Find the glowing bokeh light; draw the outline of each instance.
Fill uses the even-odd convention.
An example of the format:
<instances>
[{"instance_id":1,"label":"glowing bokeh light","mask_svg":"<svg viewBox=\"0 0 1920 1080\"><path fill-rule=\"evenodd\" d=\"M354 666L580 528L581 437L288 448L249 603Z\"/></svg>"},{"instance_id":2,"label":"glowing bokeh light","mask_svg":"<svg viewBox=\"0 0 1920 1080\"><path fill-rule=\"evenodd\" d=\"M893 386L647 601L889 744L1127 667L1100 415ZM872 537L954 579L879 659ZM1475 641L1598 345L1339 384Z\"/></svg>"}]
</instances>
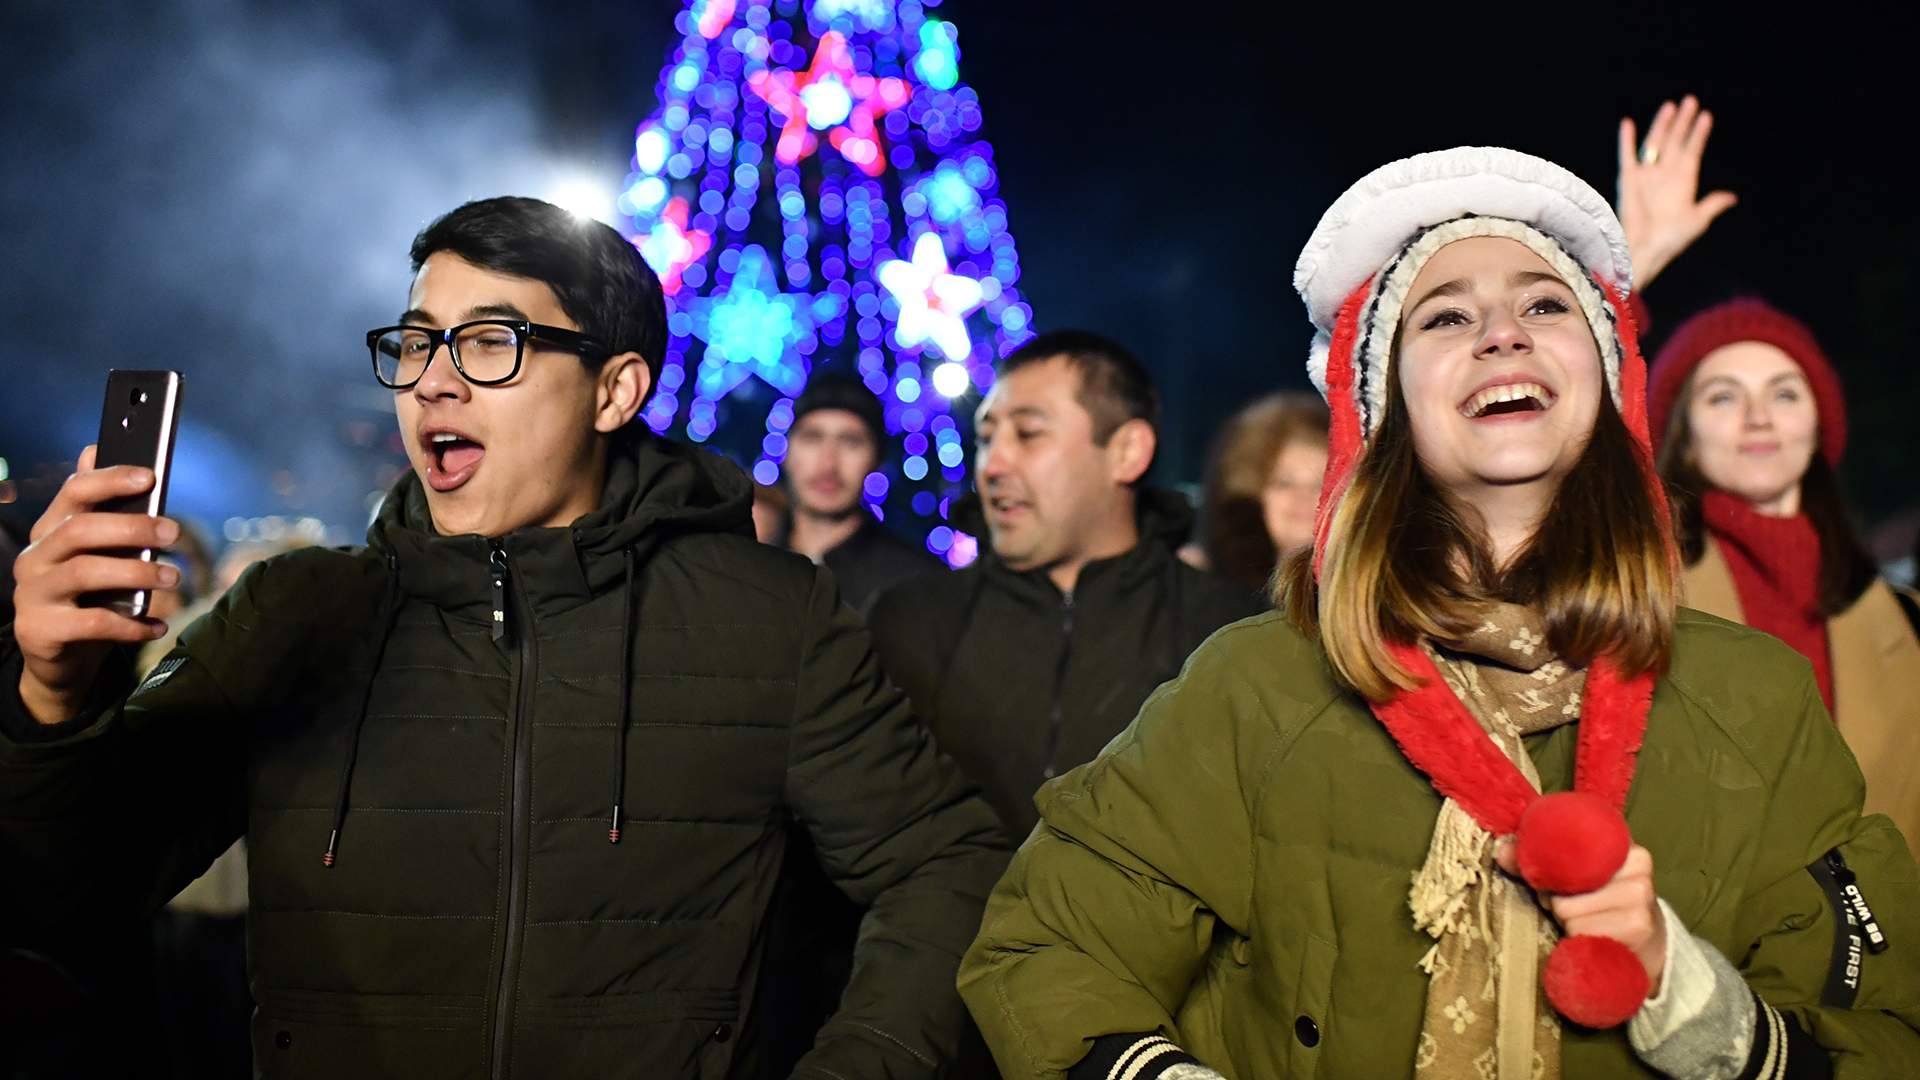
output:
<instances>
[{"instance_id":1,"label":"glowing bokeh light","mask_svg":"<svg viewBox=\"0 0 1920 1080\"><path fill-rule=\"evenodd\" d=\"M805 106L804 114L808 125L817 130L826 130L845 121L852 110L853 101L845 86L835 76L812 82L798 93Z\"/></svg>"},{"instance_id":2,"label":"glowing bokeh light","mask_svg":"<svg viewBox=\"0 0 1920 1080\"><path fill-rule=\"evenodd\" d=\"M690 305L694 333L708 344L697 379L703 398L722 398L748 377L754 375L787 395L797 395L805 386L806 368L789 349L811 330L805 297L776 293L771 266L765 251L756 245L747 247L738 257L738 267L726 291L716 297L702 297Z\"/></svg>"},{"instance_id":3,"label":"glowing bokeh light","mask_svg":"<svg viewBox=\"0 0 1920 1080\"><path fill-rule=\"evenodd\" d=\"M922 25L919 35L920 50L914 61L914 71L927 86L940 90L952 89L958 82L958 56L951 25L936 19L929 19Z\"/></svg>"},{"instance_id":4,"label":"glowing bokeh light","mask_svg":"<svg viewBox=\"0 0 1920 1080\"><path fill-rule=\"evenodd\" d=\"M963 395L971 389L971 379L968 369L962 364L954 362L946 362L935 368L932 374L932 383L936 392L949 399Z\"/></svg>"},{"instance_id":5,"label":"glowing bokeh light","mask_svg":"<svg viewBox=\"0 0 1920 1080\"><path fill-rule=\"evenodd\" d=\"M970 561L976 548L944 518L966 479L967 427L949 415L953 400L992 385L992 362L1030 337L1033 315L1020 293L1021 269L977 95L960 80L957 29L936 15L940 0L689 0L675 22L681 38L658 72L658 107L637 126L631 170L618 191L622 228L658 273L667 296L669 340L644 420L652 430L708 444L740 461L761 482L778 482L794 401L812 370L844 371L857 376L880 398L886 427L906 443L862 489L870 506L920 536L947 527L949 564Z\"/></svg>"},{"instance_id":6,"label":"glowing bokeh light","mask_svg":"<svg viewBox=\"0 0 1920 1080\"><path fill-rule=\"evenodd\" d=\"M897 333L901 347L910 348L924 343L931 344L950 359L964 360L973 346L964 319L984 302L981 282L951 272L942 241L936 233L926 232L915 242L912 260L890 260L876 270L880 281L901 305Z\"/></svg>"},{"instance_id":7,"label":"glowing bokeh light","mask_svg":"<svg viewBox=\"0 0 1920 1080\"><path fill-rule=\"evenodd\" d=\"M685 269L703 256L711 245L710 235L702 230L688 230L688 208L684 198L674 197L669 203L646 236L638 242L640 251L660 279L663 291L670 296L679 291Z\"/></svg>"},{"instance_id":8,"label":"glowing bokeh light","mask_svg":"<svg viewBox=\"0 0 1920 1080\"><path fill-rule=\"evenodd\" d=\"M618 221L620 216L616 203L616 195L601 181L579 175L565 175L554 181L543 196L545 200L564 209L578 217L610 223Z\"/></svg>"}]
</instances>

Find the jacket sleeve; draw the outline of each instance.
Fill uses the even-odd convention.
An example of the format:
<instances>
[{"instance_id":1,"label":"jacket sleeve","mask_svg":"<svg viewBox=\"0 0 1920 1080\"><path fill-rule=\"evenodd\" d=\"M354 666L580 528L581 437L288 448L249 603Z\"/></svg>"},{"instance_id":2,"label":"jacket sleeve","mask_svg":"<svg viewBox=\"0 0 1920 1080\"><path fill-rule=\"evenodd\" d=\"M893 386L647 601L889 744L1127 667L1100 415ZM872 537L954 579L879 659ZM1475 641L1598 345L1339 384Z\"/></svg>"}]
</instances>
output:
<instances>
[{"instance_id":1,"label":"jacket sleeve","mask_svg":"<svg viewBox=\"0 0 1920 1080\"><path fill-rule=\"evenodd\" d=\"M953 987L958 960L977 929L983 902L1007 861L996 818L912 715L907 699L884 679L860 620L840 602L830 575L817 571L808 601L787 780L788 804L810 832L823 866L839 888L868 909L855 950L852 974L838 1011L824 1026L794 1076L854 1078L932 1076L957 1050L966 1015Z\"/></svg>"},{"instance_id":2,"label":"jacket sleeve","mask_svg":"<svg viewBox=\"0 0 1920 1080\"><path fill-rule=\"evenodd\" d=\"M233 622L235 606L228 600L189 627L174 650L135 687L130 650L120 652L102 672L95 700L82 715L60 725L40 726L26 711L17 692L23 661L10 626L0 633L0 865L8 884L0 898L0 916L53 932L94 919L144 919L204 870L245 828L244 758L246 738L215 675L245 630Z\"/></svg>"},{"instance_id":3,"label":"jacket sleeve","mask_svg":"<svg viewBox=\"0 0 1920 1080\"><path fill-rule=\"evenodd\" d=\"M902 689L921 711L920 719L931 727L933 718L924 714L933 704L939 676L937 666L946 659L931 639L930 619L938 616L922 602L922 588L919 582L909 580L882 592L875 601L867 617L876 655L886 675Z\"/></svg>"},{"instance_id":4,"label":"jacket sleeve","mask_svg":"<svg viewBox=\"0 0 1920 1080\"><path fill-rule=\"evenodd\" d=\"M1822 705L1808 672L1794 719L1769 727L1782 733L1779 746L1768 747L1766 756L1779 764L1768 780L1772 797L1738 924L1732 958L1764 1003L1804 1030L1831 1056L1837 1079L1920 1076L1920 874L1897 828L1883 815L1862 817L1863 785L1860 770ZM1847 876L1867 907L1855 908L1845 890ZM1874 932L1884 941L1884 951L1875 951ZM1835 874L1831 893L1825 878ZM1865 924L1868 911L1878 925Z\"/></svg>"},{"instance_id":5,"label":"jacket sleeve","mask_svg":"<svg viewBox=\"0 0 1920 1080\"><path fill-rule=\"evenodd\" d=\"M1196 651L1179 677L1154 692L1134 722L1094 760L1044 787L1038 799L1043 821L1017 854L1010 870L990 899L980 935L961 966L959 986L1005 1077L1058 1077L1086 1056L1100 1037L1126 1033L1163 1035L1178 1044L1175 1017L1219 930L1244 934L1250 923L1254 803L1279 744L1261 701L1236 685L1227 629Z\"/></svg>"}]
</instances>

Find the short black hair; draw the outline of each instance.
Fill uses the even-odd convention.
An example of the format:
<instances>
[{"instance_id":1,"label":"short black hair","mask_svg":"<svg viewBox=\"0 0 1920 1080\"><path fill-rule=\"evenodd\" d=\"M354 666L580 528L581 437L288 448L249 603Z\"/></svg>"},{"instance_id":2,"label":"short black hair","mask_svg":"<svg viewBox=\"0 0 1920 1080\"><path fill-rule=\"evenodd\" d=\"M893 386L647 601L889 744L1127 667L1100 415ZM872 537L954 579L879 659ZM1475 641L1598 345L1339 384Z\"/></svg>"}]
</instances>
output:
<instances>
[{"instance_id":1,"label":"short black hair","mask_svg":"<svg viewBox=\"0 0 1920 1080\"><path fill-rule=\"evenodd\" d=\"M851 413L858 418L870 433L877 453L885 447L884 415L880 401L862 380L850 373L829 371L814 374L795 403L790 431L809 413L824 410L839 410Z\"/></svg>"},{"instance_id":2,"label":"short black hair","mask_svg":"<svg viewBox=\"0 0 1920 1080\"><path fill-rule=\"evenodd\" d=\"M415 274L431 255L444 250L487 270L542 281L552 289L564 311L586 335L608 346L614 354L637 351L644 359L657 386L667 339L665 303L658 279L634 245L609 226L541 200L524 197L496 197L466 203L435 220L416 236L409 251ZM607 358L588 356L586 362L596 365Z\"/></svg>"},{"instance_id":3,"label":"short black hair","mask_svg":"<svg viewBox=\"0 0 1920 1080\"><path fill-rule=\"evenodd\" d=\"M1157 431L1160 411L1159 395L1150 373L1132 353L1116 341L1088 331L1067 329L1043 333L1024 344L1000 361L997 373L1003 377L1021 368L1061 357L1079 375L1080 383L1076 398L1092 419L1094 444L1104 446L1120 426L1132 420L1144 420Z\"/></svg>"}]
</instances>

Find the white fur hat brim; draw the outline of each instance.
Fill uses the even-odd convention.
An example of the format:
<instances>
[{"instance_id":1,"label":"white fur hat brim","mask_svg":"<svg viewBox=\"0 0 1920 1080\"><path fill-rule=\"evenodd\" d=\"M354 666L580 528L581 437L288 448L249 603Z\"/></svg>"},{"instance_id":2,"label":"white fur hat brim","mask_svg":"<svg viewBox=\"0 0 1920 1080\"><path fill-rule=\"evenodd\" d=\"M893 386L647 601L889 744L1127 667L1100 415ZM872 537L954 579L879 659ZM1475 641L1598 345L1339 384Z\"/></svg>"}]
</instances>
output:
<instances>
[{"instance_id":1,"label":"white fur hat brim","mask_svg":"<svg viewBox=\"0 0 1920 1080\"><path fill-rule=\"evenodd\" d=\"M1461 147L1409 157L1378 168L1351 186L1324 214L1297 260L1294 281L1315 327L1324 332L1331 327L1343 302L1415 237L1433 226L1469 214L1522 221L1552 236L1583 266L1605 279L1624 296L1631 288L1632 266L1624 232L1609 202L1576 175L1551 162L1509 149L1493 147Z\"/></svg>"}]
</instances>

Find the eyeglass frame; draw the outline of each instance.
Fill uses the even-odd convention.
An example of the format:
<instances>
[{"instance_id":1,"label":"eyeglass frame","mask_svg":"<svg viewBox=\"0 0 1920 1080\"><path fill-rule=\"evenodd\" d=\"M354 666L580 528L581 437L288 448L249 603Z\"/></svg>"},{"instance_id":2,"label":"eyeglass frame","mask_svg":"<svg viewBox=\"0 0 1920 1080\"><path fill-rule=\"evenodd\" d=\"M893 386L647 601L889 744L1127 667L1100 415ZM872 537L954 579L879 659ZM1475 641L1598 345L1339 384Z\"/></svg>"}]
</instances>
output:
<instances>
[{"instance_id":1,"label":"eyeglass frame","mask_svg":"<svg viewBox=\"0 0 1920 1080\"><path fill-rule=\"evenodd\" d=\"M566 328L523 320L493 318L474 320L443 329L407 324L379 327L368 331L366 337L370 358L377 380L383 387L397 391L411 389L423 378L442 345L446 346L456 372L469 383L478 386L497 386L513 381L521 369L529 340L539 340L578 354L584 358L595 355L612 356L611 348L580 332ZM499 326L515 331L516 357L509 374L496 379L480 379L469 374L465 369L454 341L457 335L475 326ZM415 379L403 384L392 384L382 377L379 358L379 339L397 331L411 331L425 333L430 341L429 354Z\"/></svg>"}]
</instances>

